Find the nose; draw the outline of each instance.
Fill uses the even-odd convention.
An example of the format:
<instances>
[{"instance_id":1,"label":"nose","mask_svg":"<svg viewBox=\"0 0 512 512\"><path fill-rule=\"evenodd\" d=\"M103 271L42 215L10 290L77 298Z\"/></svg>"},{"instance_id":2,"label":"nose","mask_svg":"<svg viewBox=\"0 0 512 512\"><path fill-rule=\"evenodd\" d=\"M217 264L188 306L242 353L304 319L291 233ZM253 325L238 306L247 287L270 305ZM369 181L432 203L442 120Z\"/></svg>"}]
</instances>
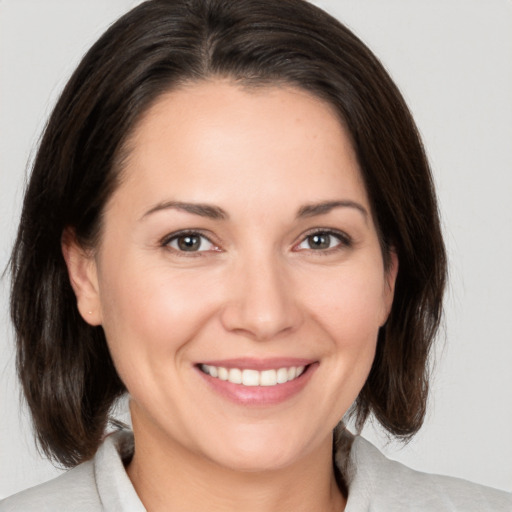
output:
<instances>
[{"instance_id":1,"label":"nose","mask_svg":"<svg viewBox=\"0 0 512 512\"><path fill-rule=\"evenodd\" d=\"M286 271L277 262L254 258L251 262L245 261L241 263L237 271L231 276L229 288L229 297L221 314L221 320L225 329L241 334L255 340L269 340L284 334L296 331L303 320L302 312L294 292L294 286Z\"/></svg>"}]
</instances>

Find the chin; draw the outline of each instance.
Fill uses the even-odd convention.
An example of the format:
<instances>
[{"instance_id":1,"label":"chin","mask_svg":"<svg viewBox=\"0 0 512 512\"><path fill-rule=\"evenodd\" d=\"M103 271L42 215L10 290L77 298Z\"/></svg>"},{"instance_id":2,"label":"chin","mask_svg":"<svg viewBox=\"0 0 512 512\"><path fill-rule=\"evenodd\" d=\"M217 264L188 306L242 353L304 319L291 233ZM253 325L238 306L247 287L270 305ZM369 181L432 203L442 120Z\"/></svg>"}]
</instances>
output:
<instances>
[{"instance_id":1,"label":"chin","mask_svg":"<svg viewBox=\"0 0 512 512\"><path fill-rule=\"evenodd\" d=\"M209 452L209 457L213 462L230 470L242 472L261 472L276 471L291 466L306 455L311 450L314 443L310 442L304 442L303 438L299 439L288 431L279 428L279 432L256 432L253 427L249 433L246 428L238 436L228 435L229 438L212 440ZM207 450L202 451L206 454Z\"/></svg>"},{"instance_id":2,"label":"chin","mask_svg":"<svg viewBox=\"0 0 512 512\"><path fill-rule=\"evenodd\" d=\"M293 465L298 457L288 453L283 453L270 450L259 451L248 449L226 454L215 454L212 460L216 464L232 471L248 473L259 473L273 471L277 471Z\"/></svg>"}]
</instances>

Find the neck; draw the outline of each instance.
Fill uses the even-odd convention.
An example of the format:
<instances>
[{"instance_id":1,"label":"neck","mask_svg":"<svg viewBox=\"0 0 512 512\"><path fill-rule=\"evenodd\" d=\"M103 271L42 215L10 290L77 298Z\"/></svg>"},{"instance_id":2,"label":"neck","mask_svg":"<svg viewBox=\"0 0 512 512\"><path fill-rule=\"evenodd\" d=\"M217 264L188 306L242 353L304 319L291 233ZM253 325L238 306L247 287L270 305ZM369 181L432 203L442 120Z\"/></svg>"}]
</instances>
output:
<instances>
[{"instance_id":1,"label":"neck","mask_svg":"<svg viewBox=\"0 0 512 512\"><path fill-rule=\"evenodd\" d=\"M161 439L149 435L134 422L135 454L127 470L129 476L140 498L148 512L156 512L171 510L180 510L191 512L208 510L212 512L231 510L243 510L247 512L279 512L283 511L306 512L340 512L344 510L345 499L336 483L332 461L332 437L328 439L316 450L287 467L259 472L239 471L224 467L198 454L192 453L181 445L168 440L163 444Z\"/></svg>"}]
</instances>

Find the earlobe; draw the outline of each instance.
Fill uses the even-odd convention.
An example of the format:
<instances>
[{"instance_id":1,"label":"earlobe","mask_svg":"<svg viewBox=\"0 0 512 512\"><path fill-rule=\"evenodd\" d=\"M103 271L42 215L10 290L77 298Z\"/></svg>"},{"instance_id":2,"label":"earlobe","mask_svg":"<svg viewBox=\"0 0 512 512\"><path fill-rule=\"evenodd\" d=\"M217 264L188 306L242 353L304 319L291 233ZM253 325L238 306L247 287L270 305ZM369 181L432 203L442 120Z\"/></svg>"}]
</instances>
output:
<instances>
[{"instance_id":1,"label":"earlobe","mask_svg":"<svg viewBox=\"0 0 512 512\"><path fill-rule=\"evenodd\" d=\"M66 228L62 234L61 243L61 249L67 267L69 279L77 300L77 306L81 316L85 321L91 325L100 325L102 321L97 274L97 267L94 257L91 252L83 248L77 241L74 231L70 228Z\"/></svg>"}]
</instances>

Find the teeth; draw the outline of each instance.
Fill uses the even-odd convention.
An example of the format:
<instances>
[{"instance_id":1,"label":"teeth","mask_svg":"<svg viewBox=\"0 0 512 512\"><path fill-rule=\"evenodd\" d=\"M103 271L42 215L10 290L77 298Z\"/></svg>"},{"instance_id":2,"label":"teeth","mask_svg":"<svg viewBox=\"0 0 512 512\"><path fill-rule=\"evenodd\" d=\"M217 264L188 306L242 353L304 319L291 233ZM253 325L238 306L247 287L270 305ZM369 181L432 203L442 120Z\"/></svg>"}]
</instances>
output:
<instances>
[{"instance_id":1,"label":"teeth","mask_svg":"<svg viewBox=\"0 0 512 512\"><path fill-rule=\"evenodd\" d=\"M228 381L231 382L235 384L241 384L242 382L242 373L241 369L233 368L229 370L228 375ZM209 372L211 376L211 374L209 371L208 374Z\"/></svg>"},{"instance_id":2,"label":"teeth","mask_svg":"<svg viewBox=\"0 0 512 512\"><path fill-rule=\"evenodd\" d=\"M277 372L276 379L277 377L277 383L282 384L280 383L284 383L288 381L288 369L286 368L280 368Z\"/></svg>"},{"instance_id":3,"label":"teeth","mask_svg":"<svg viewBox=\"0 0 512 512\"><path fill-rule=\"evenodd\" d=\"M256 370L244 369L242 372L242 384L246 386L258 386L260 382L260 374L261 373Z\"/></svg>"},{"instance_id":4,"label":"teeth","mask_svg":"<svg viewBox=\"0 0 512 512\"><path fill-rule=\"evenodd\" d=\"M273 386L277 384L277 374L276 370L265 370L260 373L259 380L259 385L262 386Z\"/></svg>"},{"instance_id":5,"label":"teeth","mask_svg":"<svg viewBox=\"0 0 512 512\"><path fill-rule=\"evenodd\" d=\"M273 386L291 381L300 376L305 371L305 366L291 367L285 367L277 369L272 369L260 371L252 369L246 369L242 370L237 368L232 368L228 369L224 367L219 367L203 364L200 368L205 373L213 377L236 384L241 384L245 386Z\"/></svg>"},{"instance_id":6,"label":"teeth","mask_svg":"<svg viewBox=\"0 0 512 512\"><path fill-rule=\"evenodd\" d=\"M227 369L223 367L219 367L218 370L218 378L221 380L228 380L229 374L228 370ZM211 366L210 368L212 368ZM211 376L211 373L210 374Z\"/></svg>"}]
</instances>

